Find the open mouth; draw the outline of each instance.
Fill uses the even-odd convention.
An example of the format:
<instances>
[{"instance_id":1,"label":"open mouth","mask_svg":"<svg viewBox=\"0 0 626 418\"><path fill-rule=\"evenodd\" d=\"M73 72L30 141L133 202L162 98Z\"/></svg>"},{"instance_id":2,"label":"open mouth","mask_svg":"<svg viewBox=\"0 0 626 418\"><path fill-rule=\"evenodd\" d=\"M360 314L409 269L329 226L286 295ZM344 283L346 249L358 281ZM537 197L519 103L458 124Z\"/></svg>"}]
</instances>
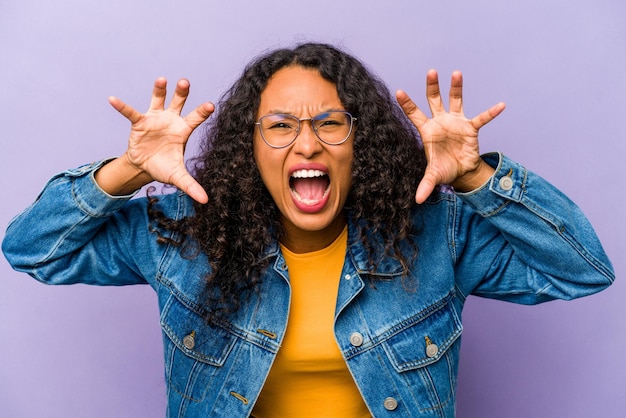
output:
<instances>
[{"instance_id":1,"label":"open mouth","mask_svg":"<svg viewBox=\"0 0 626 418\"><path fill-rule=\"evenodd\" d=\"M289 184L292 194L297 202L303 205L310 206L318 205L325 200L328 195L330 188L330 180L328 175L323 171L315 169L301 169L293 172L290 177Z\"/></svg>"}]
</instances>

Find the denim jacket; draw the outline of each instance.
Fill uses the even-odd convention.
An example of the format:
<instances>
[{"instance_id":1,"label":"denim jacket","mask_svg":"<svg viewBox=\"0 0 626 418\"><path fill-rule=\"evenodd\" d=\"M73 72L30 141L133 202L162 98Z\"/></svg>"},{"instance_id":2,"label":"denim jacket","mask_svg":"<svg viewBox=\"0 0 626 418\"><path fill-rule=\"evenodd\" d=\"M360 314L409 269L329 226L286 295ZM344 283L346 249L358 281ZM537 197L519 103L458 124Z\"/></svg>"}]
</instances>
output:
<instances>
[{"instance_id":1,"label":"denim jacket","mask_svg":"<svg viewBox=\"0 0 626 418\"><path fill-rule=\"evenodd\" d=\"M411 269L411 281L401 280L401 267L394 259L382 258L374 275L367 271L367 253L356 236L356 226L349 221L348 244L336 302L334 331L338 346L371 413L376 417L453 417L462 324L461 312L468 294L532 305L553 299L570 299L595 293L607 287L614 279L612 267L587 219L571 201L544 180L500 154L489 154L483 158L497 170L494 176L480 189L464 194L440 192L415 209L413 219L420 233L416 238L419 254ZM96 163L56 175L32 205L10 223L2 248L12 266L47 284L85 283L99 285L149 284L157 292L163 336L169 417L249 417L284 337L290 301L289 275L277 242L264 255L272 260L257 293L253 293L232 318L211 326L203 317L207 309L202 300L203 277L210 267L204 257L182 258L177 247L158 243L149 230L145 198L111 197L96 185L92 174L103 163ZM178 219L192 214L191 200L181 192L161 196L159 205L167 216Z\"/></svg>"}]
</instances>

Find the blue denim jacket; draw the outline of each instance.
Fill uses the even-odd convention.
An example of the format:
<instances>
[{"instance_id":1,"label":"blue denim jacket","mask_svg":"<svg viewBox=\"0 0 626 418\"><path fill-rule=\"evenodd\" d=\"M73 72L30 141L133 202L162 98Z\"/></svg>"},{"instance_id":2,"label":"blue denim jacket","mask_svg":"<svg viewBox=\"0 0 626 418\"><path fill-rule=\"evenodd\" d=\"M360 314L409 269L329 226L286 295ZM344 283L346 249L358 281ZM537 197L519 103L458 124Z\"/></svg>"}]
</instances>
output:
<instances>
[{"instance_id":1,"label":"blue denim jacket","mask_svg":"<svg viewBox=\"0 0 626 418\"><path fill-rule=\"evenodd\" d=\"M415 210L414 221L422 232L416 237L420 253L412 269L412 288L400 279L401 267L393 259L382 259L374 276L367 272L367 254L355 235L355 226L350 222L348 243L335 310L335 339L371 413L377 417L452 417L455 413L455 391L462 329L461 310L469 294L526 304L585 296L604 289L615 279L612 267L586 218L574 204L548 183L516 163L496 153L484 157L498 172L481 188L468 194L439 193ZM206 309L200 296L208 264L202 257L191 260L180 257L178 248L158 243L148 228L146 198L112 197L101 191L92 177L101 162L66 172L53 178L33 205L10 223L2 248L13 267L28 273L41 282L52 284L85 283L99 285L122 285L147 283L157 291L164 347L169 417L249 417L285 334L290 298L289 274L277 243L263 255L272 261L259 289L230 320L210 327L203 318ZM192 213L191 199L179 192L161 197L160 206L167 216L179 219Z\"/></svg>"}]
</instances>

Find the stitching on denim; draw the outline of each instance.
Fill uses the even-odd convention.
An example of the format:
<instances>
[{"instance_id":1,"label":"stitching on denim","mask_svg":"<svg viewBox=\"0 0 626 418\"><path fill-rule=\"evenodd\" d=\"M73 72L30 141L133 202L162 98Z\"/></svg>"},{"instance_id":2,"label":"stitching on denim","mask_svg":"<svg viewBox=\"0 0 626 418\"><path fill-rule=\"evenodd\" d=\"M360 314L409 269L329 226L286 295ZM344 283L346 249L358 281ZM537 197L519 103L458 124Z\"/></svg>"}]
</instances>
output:
<instances>
[{"instance_id":1,"label":"stitching on denim","mask_svg":"<svg viewBox=\"0 0 626 418\"><path fill-rule=\"evenodd\" d=\"M249 404L249 400L247 398L237 392L231 391L228 393L240 401L245 405L247 405Z\"/></svg>"},{"instance_id":2,"label":"stitching on denim","mask_svg":"<svg viewBox=\"0 0 626 418\"><path fill-rule=\"evenodd\" d=\"M436 399L435 405L427 408L420 408L419 410L423 412L429 411L438 413L441 417L445 417L445 413L443 411L455 397L455 384L450 380L450 390L446 399L441 400L435 386L427 366L423 368L419 369L421 375L423 379L428 381L430 384L426 383L429 387L429 394L433 394ZM449 352L446 352L445 357L447 364L450 377L453 375L451 356ZM427 379L424 378L425 375Z\"/></svg>"},{"instance_id":3,"label":"stitching on denim","mask_svg":"<svg viewBox=\"0 0 626 418\"><path fill-rule=\"evenodd\" d=\"M583 246L569 234L567 229L560 219L553 218L550 213L544 210L533 202L529 201L524 203L524 206L530 211L535 214L553 227L561 238L577 252L591 265L608 279L609 283L613 282L612 276L603 264L596 258Z\"/></svg>"},{"instance_id":4,"label":"stitching on denim","mask_svg":"<svg viewBox=\"0 0 626 418\"><path fill-rule=\"evenodd\" d=\"M261 329L257 329L257 333L258 332L263 335L269 337L267 338L275 339L277 338L277 334L273 332L267 330Z\"/></svg>"},{"instance_id":5,"label":"stitching on denim","mask_svg":"<svg viewBox=\"0 0 626 418\"><path fill-rule=\"evenodd\" d=\"M453 288L447 295L433 304L416 314L399 322L369 341L358 347L350 347L344 354L346 359L350 359L358 355L379 345L383 344L391 338L405 330L421 322L435 313L440 311L450 304L455 297L455 292ZM462 326L454 307L449 308L453 313L454 322L457 326L455 332L441 344L442 351L446 351L462 332ZM420 367L437 361L441 356L431 359L421 364L416 364L408 368ZM406 370L406 366L401 369Z\"/></svg>"}]
</instances>

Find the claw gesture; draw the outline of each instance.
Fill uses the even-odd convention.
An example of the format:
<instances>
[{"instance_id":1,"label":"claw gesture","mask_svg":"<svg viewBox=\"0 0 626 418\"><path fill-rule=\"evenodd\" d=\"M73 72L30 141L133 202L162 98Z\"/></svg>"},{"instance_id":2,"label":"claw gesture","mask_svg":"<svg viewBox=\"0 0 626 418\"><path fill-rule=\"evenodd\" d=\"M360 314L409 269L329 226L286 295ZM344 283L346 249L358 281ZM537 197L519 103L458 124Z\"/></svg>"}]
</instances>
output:
<instances>
[{"instance_id":1,"label":"claw gesture","mask_svg":"<svg viewBox=\"0 0 626 418\"><path fill-rule=\"evenodd\" d=\"M109 102L113 107L131 122L131 130L126 153L113 162L102 167L96 174L96 179L102 188L112 194L131 191L152 181L156 181L173 185L187 193L190 197L203 204L209 200L206 192L187 170L184 161L184 153L187 142L192 132L214 112L214 104L206 102L200 105L183 118L181 114L189 92L190 83L184 79L179 80L169 106L165 107L167 81L162 77L155 81L152 93L152 97L148 111L142 114L116 97L110 97ZM111 169L106 168L112 165Z\"/></svg>"},{"instance_id":2,"label":"claw gesture","mask_svg":"<svg viewBox=\"0 0 626 418\"><path fill-rule=\"evenodd\" d=\"M505 108L504 103L499 103L471 119L466 118L463 111L462 90L463 82L461 72L455 71L452 76L449 98L449 112L445 109L440 92L437 72L431 69L427 74L426 95L432 117L428 118L404 91L397 91L396 97L399 104L407 116L416 127L421 137L427 160L426 172L417 189L415 198L417 203L423 203L438 184L450 184L458 191L468 191L481 186L494 172L480 157L478 139L478 130L499 115Z\"/></svg>"}]
</instances>

